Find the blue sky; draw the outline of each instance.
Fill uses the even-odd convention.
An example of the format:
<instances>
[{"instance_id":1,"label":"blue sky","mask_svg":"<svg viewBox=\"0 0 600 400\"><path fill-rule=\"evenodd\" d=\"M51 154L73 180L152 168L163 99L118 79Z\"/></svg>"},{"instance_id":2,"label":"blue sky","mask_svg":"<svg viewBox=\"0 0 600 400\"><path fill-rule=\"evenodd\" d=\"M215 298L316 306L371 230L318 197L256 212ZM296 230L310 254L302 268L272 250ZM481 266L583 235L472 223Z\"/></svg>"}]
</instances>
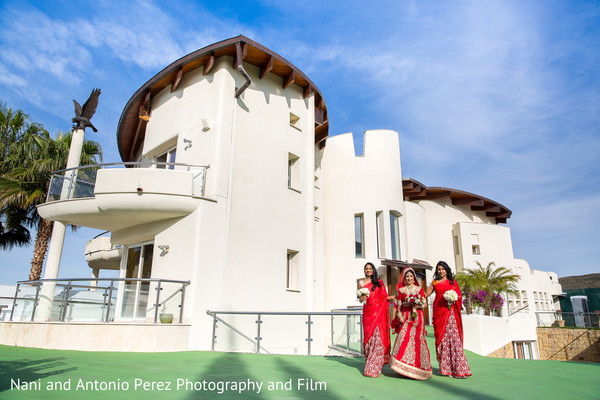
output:
<instances>
[{"instance_id":1,"label":"blue sky","mask_svg":"<svg viewBox=\"0 0 600 400\"><path fill-rule=\"evenodd\" d=\"M600 272L596 263L600 256L600 1L594 1L396 1L198 1L194 2L126 1L0 1L0 101L23 110L52 133L70 130L74 98L82 103L96 86L103 90L93 122L100 132L86 132L87 137L102 143L105 162L120 161L115 140L117 122L128 99L146 81L177 58L218 41L242 34L282 55L308 75L324 95L329 111L330 135L353 132L360 148L362 132L369 129L390 129L399 131L403 173L429 186L442 186L472 192L497 201L514 211L508 222L512 234L515 257L526 259L534 269L551 270L563 276ZM84 243L100 232L84 228L67 236L60 277L88 275L83 254ZM27 278L33 247L0 253L0 284Z\"/></svg>"}]
</instances>

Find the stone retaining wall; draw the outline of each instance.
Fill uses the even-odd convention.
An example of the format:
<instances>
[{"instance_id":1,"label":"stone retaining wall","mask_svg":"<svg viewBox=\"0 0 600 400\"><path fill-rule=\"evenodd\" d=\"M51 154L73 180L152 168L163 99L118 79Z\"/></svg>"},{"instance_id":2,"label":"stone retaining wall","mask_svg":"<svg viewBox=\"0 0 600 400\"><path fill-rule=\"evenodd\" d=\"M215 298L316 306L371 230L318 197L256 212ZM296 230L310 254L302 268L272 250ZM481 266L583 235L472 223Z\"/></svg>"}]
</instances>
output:
<instances>
[{"instance_id":1,"label":"stone retaining wall","mask_svg":"<svg viewBox=\"0 0 600 400\"><path fill-rule=\"evenodd\" d=\"M515 358L514 352L514 348L512 342L510 342L501 348L487 355L488 357L501 358Z\"/></svg>"},{"instance_id":2,"label":"stone retaining wall","mask_svg":"<svg viewBox=\"0 0 600 400\"><path fill-rule=\"evenodd\" d=\"M540 359L545 360L577 361L600 362L600 329L588 329L582 328L578 329L560 328L537 328L538 343L540 355Z\"/></svg>"}]
</instances>

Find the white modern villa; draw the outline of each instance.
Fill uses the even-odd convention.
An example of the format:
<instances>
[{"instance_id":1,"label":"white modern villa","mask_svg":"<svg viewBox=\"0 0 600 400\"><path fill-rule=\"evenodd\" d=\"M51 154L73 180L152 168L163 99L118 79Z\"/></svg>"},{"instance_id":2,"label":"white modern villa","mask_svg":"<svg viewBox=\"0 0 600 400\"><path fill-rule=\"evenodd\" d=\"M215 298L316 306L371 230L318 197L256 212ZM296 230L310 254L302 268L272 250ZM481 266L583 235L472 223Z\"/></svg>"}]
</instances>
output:
<instances>
[{"instance_id":1,"label":"white modern villa","mask_svg":"<svg viewBox=\"0 0 600 400\"><path fill-rule=\"evenodd\" d=\"M435 263L444 259L456 272L493 262L520 275L519 294L506 301L502 316L464 315L465 347L484 356L511 345L536 359L536 311L559 309L558 297L562 292L556 273L532 270L526 261L514 258L508 219L512 212L501 204L481 196L452 188L432 187L402 175L399 136L392 130L372 130L364 133L364 154L356 156L351 133L329 136L328 113L322 93L304 73L276 53L241 35L201 49L173 62L142 86L126 104L118 125L116 138L122 162L95 167L81 167L56 174L46 203L38 209L43 218L108 231L86 245L85 256L89 265L77 276L32 284L20 283L10 320L0 322L0 344L77 350L154 351L217 350L304 354L326 354L339 344L360 343L355 286L366 262L373 262L392 294L402 267L411 265L424 285L432 281ZM41 285L56 285L55 295L43 303ZM103 278L107 270L119 270L119 279Z\"/></svg>"}]
</instances>

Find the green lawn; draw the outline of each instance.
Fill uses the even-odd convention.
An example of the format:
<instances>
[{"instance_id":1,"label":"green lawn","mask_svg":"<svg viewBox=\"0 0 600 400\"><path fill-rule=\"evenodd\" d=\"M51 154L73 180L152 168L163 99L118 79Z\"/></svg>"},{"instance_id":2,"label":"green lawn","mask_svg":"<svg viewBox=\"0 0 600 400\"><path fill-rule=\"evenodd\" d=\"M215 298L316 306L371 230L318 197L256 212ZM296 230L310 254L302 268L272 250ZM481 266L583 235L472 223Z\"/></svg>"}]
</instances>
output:
<instances>
[{"instance_id":1,"label":"green lawn","mask_svg":"<svg viewBox=\"0 0 600 400\"><path fill-rule=\"evenodd\" d=\"M0 346L0 399L60 399L129 398L152 399L156 398L183 399L205 398L210 399L365 399L407 399L413 397L420 399L600 399L600 364L551 361L539 361L489 358L466 352L474 376L464 380L454 379L439 375L433 349L433 338L427 337L434 367L432 379L422 382L401 378L386 365L380 378L362 377L364 362L363 358L289 356L207 352L155 353L123 353L66 351ZM19 379L23 382L33 382L29 390L10 388ZM49 390L47 385L64 385L70 382L70 390L58 387L56 391ZM249 381L261 383L260 394L257 386L243 388ZM101 390L110 383L120 390ZM220 395L218 386L230 384ZM90 389L76 388L80 381ZM95 380L98 386L91 391ZM280 387L267 387L271 383ZM178 388L178 382L184 384Z\"/></svg>"}]
</instances>

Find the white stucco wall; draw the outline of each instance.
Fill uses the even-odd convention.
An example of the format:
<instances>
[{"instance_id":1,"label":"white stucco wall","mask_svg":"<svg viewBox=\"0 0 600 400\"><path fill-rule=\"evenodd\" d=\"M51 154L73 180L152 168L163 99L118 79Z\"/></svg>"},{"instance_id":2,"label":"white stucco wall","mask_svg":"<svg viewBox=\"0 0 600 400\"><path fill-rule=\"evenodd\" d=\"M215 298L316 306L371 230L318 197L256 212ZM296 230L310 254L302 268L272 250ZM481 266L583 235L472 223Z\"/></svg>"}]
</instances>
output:
<instances>
[{"instance_id":1,"label":"white stucco wall","mask_svg":"<svg viewBox=\"0 0 600 400\"><path fill-rule=\"evenodd\" d=\"M507 226L486 223L466 222L459 222L454 225L454 233L458 238L459 246L459 256L463 269L470 269L477 268L477 262L485 268L489 263L494 262L496 267L514 268L514 260L510 230ZM472 245L478 245L480 250L480 254L473 254Z\"/></svg>"},{"instance_id":2,"label":"white stucco wall","mask_svg":"<svg viewBox=\"0 0 600 400\"><path fill-rule=\"evenodd\" d=\"M428 260L429 256L429 243L427 235L427 231L425 209L420 205L414 202L406 201L404 203L406 218L407 242L407 259L411 261L414 259L423 260Z\"/></svg>"},{"instance_id":3,"label":"white stucco wall","mask_svg":"<svg viewBox=\"0 0 600 400\"><path fill-rule=\"evenodd\" d=\"M314 285L322 284L321 255L315 263L315 187L314 103L313 96L304 99L302 90L294 84L283 90L282 79L270 73L260 80L258 67L243 64L253 81L239 99L234 98L235 89L245 83L240 73L232 68L232 58L221 57L208 76L202 75L202 68L186 74L174 94L167 88L153 98L151 116L147 126L142 155L143 159L150 159L177 145L176 162L210 165L207 175L205 197L215 202L201 205L194 213L158 230L148 226L143 230L144 235L154 237L155 244L172 243L169 253L161 257L155 252L152 275L177 279L190 279L184 321L192 322L192 348L205 349L210 340L212 319L205 314L206 310L264 310L297 311L314 309L315 298ZM286 290L287 250L298 251L298 284L295 290ZM288 187L288 159L290 153L298 158L298 179L293 190ZM115 240L132 242L132 237L142 238L142 233L130 228L115 234ZM290 112L300 118L299 128L290 126Z\"/></svg>"},{"instance_id":4,"label":"white stucco wall","mask_svg":"<svg viewBox=\"0 0 600 400\"><path fill-rule=\"evenodd\" d=\"M300 311L307 306L307 293L313 289L306 281L314 266L313 226L314 222L314 106L312 96L304 100L301 89L294 85L282 90L282 79L272 74L258 80L258 68L247 65L246 69L254 81L237 102L234 117L234 137L230 207L230 219L226 273L225 278L229 292L224 298L224 306L229 309L244 310L274 308L284 311ZM298 251L298 284L295 290L286 290L286 262L288 250ZM290 153L297 157L298 181L293 189L288 188L288 161ZM290 112L300 117L301 131L290 125ZM228 294L247 292L250 287L258 291L256 296L232 296ZM278 299L277 304L273 304L274 297ZM241 81L235 86L241 86Z\"/></svg>"},{"instance_id":5,"label":"white stucco wall","mask_svg":"<svg viewBox=\"0 0 600 400\"><path fill-rule=\"evenodd\" d=\"M487 355L513 341L537 341L536 326L535 319L526 319L504 318L473 314L471 315L463 315L464 344L464 348L481 355Z\"/></svg>"},{"instance_id":6,"label":"white stucco wall","mask_svg":"<svg viewBox=\"0 0 600 400\"><path fill-rule=\"evenodd\" d=\"M425 230L427 243L426 254L422 259L429 262L433 267L440 260L446 261L455 272L456 270L456 261L453 240L453 233L456 224L465 223L472 223L472 230L483 229L484 223L496 227L494 218L485 217L485 212L475 212L471 211L469 206L454 206L449 198L444 198L433 200L424 200L415 202L421 207L423 211L413 206L408 212L413 214L417 221L424 221L424 228L419 228ZM418 247L418 244L411 244L411 247ZM424 215L424 218L419 216L420 214ZM428 274L428 282L431 278ZM410 220L413 215L408 217Z\"/></svg>"},{"instance_id":7,"label":"white stucco wall","mask_svg":"<svg viewBox=\"0 0 600 400\"><path fill-rule=\"evenodd\" d=\"M350 133L334 136L328 139L323 158L323 166L325 249L325 282L337 282L328 286L325 292L325 308L334 308L357 304L355 295L356 279L364 276L363 267L369 261L379 266L378 258L392 258L390 234L390 210L401 214L400 227L401 259L406 260L407 250L404 203L402 199L402 180L398 136L397 132L386 130L365 131L364 138L364 156L355 156L353 140ZM364 214L364 257L355 258L355 242L354 219L355 214ZM383 254L378 254L377 242L376 213L383 212L384 244Z\"/></svg>"}]
</instances>

